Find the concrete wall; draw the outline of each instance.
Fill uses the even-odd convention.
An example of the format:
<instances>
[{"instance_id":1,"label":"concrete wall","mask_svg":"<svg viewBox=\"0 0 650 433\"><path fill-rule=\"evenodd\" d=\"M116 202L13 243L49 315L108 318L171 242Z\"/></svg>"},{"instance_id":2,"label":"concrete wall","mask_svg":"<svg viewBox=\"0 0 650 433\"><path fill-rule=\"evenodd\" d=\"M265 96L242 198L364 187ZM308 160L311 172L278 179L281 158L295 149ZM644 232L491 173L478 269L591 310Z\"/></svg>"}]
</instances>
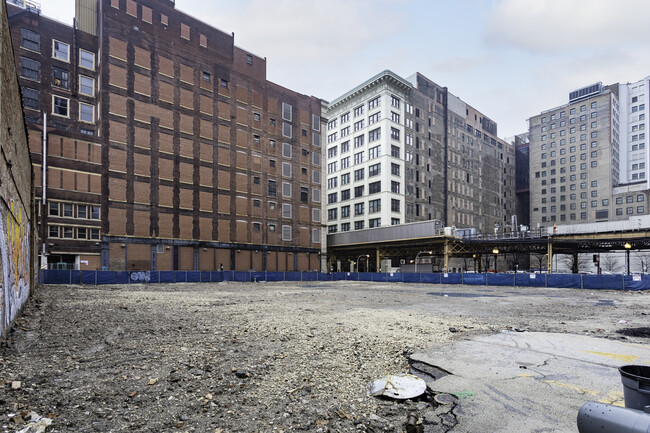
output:
<instances>
[{"instance_id":1,"label":"concrete wall","mask_svg":"<svg viewBox=\"0 0 650 433\"><path fill-rule=\"evenodd\" d=\"M33 282L32 215L33 209L32 202L33 178L26 131L21 106L21 98L16 74L11 37L9 31L6 7L3 1L1 12L0 41L0 231L0 299L2 306L0 313L0 336L4 336L29 296Z\"/></svg>"}]
</instances>

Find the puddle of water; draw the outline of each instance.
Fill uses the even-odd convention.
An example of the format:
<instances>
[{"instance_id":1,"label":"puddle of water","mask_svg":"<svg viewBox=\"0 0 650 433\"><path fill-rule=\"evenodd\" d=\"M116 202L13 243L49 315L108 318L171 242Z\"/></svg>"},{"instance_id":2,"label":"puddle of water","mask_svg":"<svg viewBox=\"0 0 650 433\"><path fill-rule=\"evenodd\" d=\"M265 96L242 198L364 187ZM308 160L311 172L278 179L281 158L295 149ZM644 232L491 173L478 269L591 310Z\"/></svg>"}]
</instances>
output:
<instances>
[{"instance_id":1,"label":"puddle of water","mask_svg":"<svg viewBox=\"0 0 650 433\"><path fill-rule=\"evenodd\" d=\"M442 297L466 297L470 298L485 297L505 297L503 296L493 295L477 293L459 293L439 292L429 292L428 295L430 295Z\"/></svg>"},{"instance_id":2,"label":"puddle of water","mask_svg":"<svg viewBox=\"0 0 650 433\"><path fill-rule=\"evenodd\" d=\"M612 307L615 306L613 300L598 300L598 302L593 305L598 306L608 306Z\"/></svg>"}]
</instances>

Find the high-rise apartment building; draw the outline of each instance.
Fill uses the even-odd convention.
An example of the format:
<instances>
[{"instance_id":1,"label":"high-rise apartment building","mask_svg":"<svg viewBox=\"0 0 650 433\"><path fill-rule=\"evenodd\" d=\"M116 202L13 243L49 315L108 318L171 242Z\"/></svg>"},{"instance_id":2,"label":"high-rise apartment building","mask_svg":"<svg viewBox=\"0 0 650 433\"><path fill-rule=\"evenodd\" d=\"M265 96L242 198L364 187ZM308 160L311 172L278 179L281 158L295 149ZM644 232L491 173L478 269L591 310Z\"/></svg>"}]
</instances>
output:
<instances>
[{"instance_id":1,"label":"high-rise apartment building","mask_svg":"<svg viewBox=\"0 0 650 433\"><path fill-rule=\"evenodd\" d=\"M173 0L78 0L75 28L46 18L33 8L11 7L11 24L35 168L38 175L37 197L43 197L40 234L45 255L52 261L81 268L128 270L211 270L220 268L242 270L311 270L320 268L321 234L321 100L287 89L266 80L266 60L234 45L234 37L177 10ZM48 136L43 141L44 119Z\"/></svg>"},{"instance_id":2,"label":"high-rise apartment building","mask_svg":"<svg viewBox=\"0 0 650 433\"><path fill-rule=\"evenodd\" d=\"M348 231L427 220L440 220L442 225L472 228L488 233L510 227L515 210L514 183L515 172L514 147L497 138L497 126L495 122L419 73L405 79L389 71L383 71L330 103L327 114L326 146L326 222L328 232Z\"/></svg>"},{"instance_id":3,"label":"high-rise apartment building","mask_svg":"<svg viewBox=\"0 0 650 433\"><path fill-rule=\"evenodd\" d=\"M570 92L569 103L546 111L529 119L530 147L530 215L532 228L541 227L557 224L570 224L627 219L632 216L646 214L648 210L647 157L645 134L646 123L645 112L647 104L647 79L633 84L615 84L607 86L598 83Z\"/></svg>"}]
</instances>

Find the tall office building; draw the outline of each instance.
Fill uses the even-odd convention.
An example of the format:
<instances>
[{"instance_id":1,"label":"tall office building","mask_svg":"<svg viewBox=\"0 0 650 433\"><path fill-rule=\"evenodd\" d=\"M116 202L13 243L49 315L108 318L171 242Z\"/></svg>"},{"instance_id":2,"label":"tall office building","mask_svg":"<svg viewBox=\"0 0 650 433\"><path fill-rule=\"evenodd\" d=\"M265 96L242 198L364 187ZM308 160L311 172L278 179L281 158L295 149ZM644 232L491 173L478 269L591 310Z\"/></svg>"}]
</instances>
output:
<instances>
[{"instance_id":1,"label":"tall office building","mask_svg":"<svg viewBox=\"0 0 650 433\"><path fill-rule=\"evenodd\" d=\"M282 87L266 80L266 60L234 45L234 35L224 33L176 9L174 0L78 0L75 28L40 16L39 10L16 0L10 18L36 172L45 174L45 192L37 187L37 197L43 197L40 234L45 257L63 266L125 270L211 270L220 268L242 270L311 270L320 268L321 236L321 100ZM47 114L47 150L43 159L43 114Z\"/></svg>"},{"instance_id":2,"label":"tall office building","mask_svg":"<svg viewBox=\"0 0 650 433\"><path fill-rule=\"evenodd\" d=\"M441 226L472 227L487 233L509 229L515 210L514 183L514 147L497 138L496 123L440 86L418 73L405 80L387 69L330 103L327 112L326 150L327 228L329 233L378 227L427 220L440 220Z\"/></svg>"},{"instance_id":3,"label":"tall office building","mask_svg":"<svg viewBox=\"0 0 650 433\"><path fill-rule=\"evenodd\" d=\"M548 226L555 224L570 224L627 219L632 216L646 214L648 210L647 154L645 137L647 96L646 79L633 84L615 84L607 86L598 83L570 92L568 104L548 110L529 119L530 146L530 215L532 228Z\"/></svg>"}]
</instances>

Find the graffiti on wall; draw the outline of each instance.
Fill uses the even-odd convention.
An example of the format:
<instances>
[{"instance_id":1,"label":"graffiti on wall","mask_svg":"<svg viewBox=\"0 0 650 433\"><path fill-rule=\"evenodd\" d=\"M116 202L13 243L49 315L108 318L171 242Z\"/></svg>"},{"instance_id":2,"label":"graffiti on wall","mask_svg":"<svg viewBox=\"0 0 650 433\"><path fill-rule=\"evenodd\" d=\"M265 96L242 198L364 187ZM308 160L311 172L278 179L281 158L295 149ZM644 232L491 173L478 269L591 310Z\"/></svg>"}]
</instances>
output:
<instances>
[{"instance_id":1,"label":"graffiti on wall","mask_svg":"<svg viewBox=\"0 0 650 433\"><path fill-rule=\"evenodd\" d=\"M0 259L2 263L2 279L4 306L2 329L6 329L16 316L19 310L26 301L29 295L29 265L30 249L29 236L30 230L28 217L12 199L7 210L0 204Z\"/></svg>"}]
</instances>

